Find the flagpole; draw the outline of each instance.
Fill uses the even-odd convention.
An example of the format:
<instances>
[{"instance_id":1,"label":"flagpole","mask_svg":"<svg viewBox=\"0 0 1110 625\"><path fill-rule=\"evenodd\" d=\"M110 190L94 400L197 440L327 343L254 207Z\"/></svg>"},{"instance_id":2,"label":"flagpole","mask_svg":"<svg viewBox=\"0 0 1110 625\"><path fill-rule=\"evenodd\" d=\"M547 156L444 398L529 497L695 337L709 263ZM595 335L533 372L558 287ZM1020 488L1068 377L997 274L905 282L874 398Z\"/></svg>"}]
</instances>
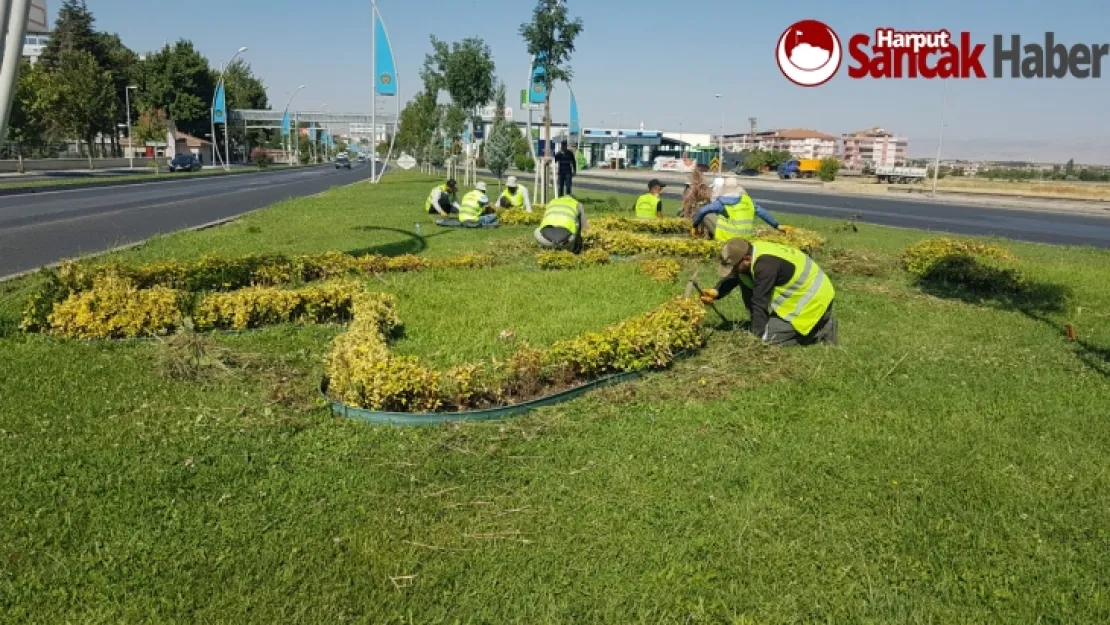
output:
<instances>
[{"instance_id":1,"label":"flagpole","mask_svg":"<svg viewBox=\"0 0 1110 625\"><path fill-rule=\"evenodd\" d=\"M376 114L377 87L379 78L377 70L376 45L376 35L378 15L377 12L376 0L371 0L372 8L372 36L371 45L372 57L371 61L372 65L372 70L371 125L371 139L372 155L370 159L370 180L372 184L377 183L376 174L377 150L378 146L377 137Z\"/></svg>"}]
</instances>

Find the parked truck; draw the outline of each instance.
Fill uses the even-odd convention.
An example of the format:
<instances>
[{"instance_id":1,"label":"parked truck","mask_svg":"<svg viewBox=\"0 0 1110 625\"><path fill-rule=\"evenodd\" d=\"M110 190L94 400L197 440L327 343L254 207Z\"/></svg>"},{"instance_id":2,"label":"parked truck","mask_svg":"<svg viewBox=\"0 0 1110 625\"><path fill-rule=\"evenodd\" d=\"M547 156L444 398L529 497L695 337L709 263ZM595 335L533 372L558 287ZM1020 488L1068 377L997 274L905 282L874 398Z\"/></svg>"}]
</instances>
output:
<instances>
[{"instance_id":1,"label":"parked truck","mask_svg":"<svg viewBox=\"0 0 1110 625\"><path fill-rule=\"evenodd\" d=\"M778 171L779 177L783 179L802 178L811 178L816 175L820 167L820 159L792 159L782 164Z\"/></svg>"},{"instance_id":2,"label":"parked truck","mask_svg":"<svg viewBox=\"0 0 1110 625\"><path fill-rule=\"evenodd\" d=\"M874 174L880 183L906 184L923 182L926 178L928 174L928 168L924 167L914 167L888 166L886 167L875 167Z\"/></svg>"}]
</instances>

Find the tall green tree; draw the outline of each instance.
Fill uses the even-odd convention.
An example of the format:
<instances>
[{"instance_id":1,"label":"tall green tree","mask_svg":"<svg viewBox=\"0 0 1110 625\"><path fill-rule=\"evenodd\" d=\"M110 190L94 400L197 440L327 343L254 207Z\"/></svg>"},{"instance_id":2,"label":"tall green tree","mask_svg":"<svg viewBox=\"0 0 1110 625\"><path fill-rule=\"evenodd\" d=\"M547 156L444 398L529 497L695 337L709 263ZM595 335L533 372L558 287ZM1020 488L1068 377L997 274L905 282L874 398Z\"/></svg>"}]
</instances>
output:
<instances>
[{"instance_id":1,"label":"tall green tree","mask_svg":"<svg viewBox=\"0 0 1110 625\"><path fill-rule=\"evenodd\" d=\"M254 75L249 64L244 59L238 59L225 69L226 101L228 109L268 109L270 105L264 82ZM264 130L257 129L248 131L240 124L232 124L229 119L228 129L232 146L241 146L245 156L249 151L248 146L261 145L266 143L267 137ZM213 80L218 80L218 73Z\"/></svg>"},{"instance_id":2,"label":"tall green tree","mask_svg":"<svg viewBox=\"0 0 1110 625\"><path fill-rule=\"evenodd\" d=\"M60 66L62 53L79 51L92 53L103 67L104 54L100 48L100 41L94 29L95 18L88 9L84 0L63 0L52 33L40 59L41 63L48 69L54 70Z\"/></svg>"},{"instance_id":3,"label":"tall green tree","mask_svg":"<svg viewBox=\"0 0 1110 625\"><path fill-rule=\"evenodd\" d=\"M108 72L104 71L91 53L83 51L63 51L59 56L56 68L45 72L35 107L35 114L40 115L52 132L59 136L77 136L84 140L91 169L97 134L114 120L117 111L115 96Z\"/></svg>"},{"instance_id":4,"label":"tall green tree","mask_svg":"<svg viewBox=\"0 0 1110 625\"><path fill-rule=\"evenodd\" d=\"M189 40L181 40L171 45L168 44L159 51L149 55L140 65L137 75L138 96L139 104L143 109L162 109L178 129L201 138L210 131L210 109L215 89L215 80L207 59L200 54Z\"/></svg>"},{"instance_id":5,"label":"tall green tree","mask_svg":"<svg viewBox=\"0 0 1110 625\"><path fill-rule=\"evenodd\" d=\"M43 117L39 112L43 108L38 104L46 71L42 64L31 65L29 61L23 61L13 101L7 132L7 140L13 144L19 155L28 157L37 153L42 154L46 147L48 127Z\"/></svg>"},{"instance_id":6,"label":"tall green tree","mask_svg":"<svg viewBox=\"0 0 1110 625\"><path fill-rule=\"evenodd\" d=\"M437 128L437 104L435 94L424 90L407 103L401 113L399 128L396 140L396 147L401 151L412 155L422 163L426 161L429 156L428 147L434 136Z\"/></svg>"},{"instance_id":7,"label":"tall green tree","mask_svg":"<svg viewBox=\"0 0 1110 625\"><path fill-rule=\"evenodd\" d=\"M126 93L127 87L132 84L136 74L139 61L137 54L124 45L118 34L96 33L96 47L102 69L109 73L117 102L118 115L108 128L101 129L102 133L111 137L113 141L113 149L117 156L120 154L119 142L120 124L125 124L128 114L126 109L129 99ZM138 110L136 102L131 101L131 116L133 121Z\"/></svg>"},{"instance_id":8,"label":"tall green tree","mask_svg":"<svg viewBox=\"0 0 1110 625\"><path fill-rule=\"evenodd\" d=\"M482 39L470 38L450 44L440 40L433 35L430 40L434 51L426 56L421 76L427 91L436 94L444 90L450 95L452 102L465 113L473 134L474 125L481 122L478 116L479 108L489 104L494 96L495 66L490 49Z\"/></svg>"},{"instance_id":9,"label":"tall green tree","mask_svg":"<svg viewBox=\"0 0 1110 625\"><path fill-rule=\"evenodd\" d=\"M533 12L532 22L521 24L520 33L526 44L528 53L535 59L536 66L542 68L542 79L547 93L544 116L545 136L547 140L551 139L551 115L550 110L552 89L555 82L569 82L573 76L570 59L575 49L575 41L583 30L583 22L580 18L571 19L562 0L538 0ZM550 150L544 150L544 162L551 158Z\"/></svg>"},{"instance_id":10,"label":"tall green tree","mask_svg":"<svg viewBox=\"0 0 1110 625\"><path fill-rule=\"evenodd\" d=\"M495 120L488 139L484 145L484 156L485 166L498 178L499 188L502 176L513 163L515 156L515 140L520 134L518 129L510 122L505 119L504 112L506 101L506 92L504 84L499 84L495 93Z\"/></svg>"}]
</instances>

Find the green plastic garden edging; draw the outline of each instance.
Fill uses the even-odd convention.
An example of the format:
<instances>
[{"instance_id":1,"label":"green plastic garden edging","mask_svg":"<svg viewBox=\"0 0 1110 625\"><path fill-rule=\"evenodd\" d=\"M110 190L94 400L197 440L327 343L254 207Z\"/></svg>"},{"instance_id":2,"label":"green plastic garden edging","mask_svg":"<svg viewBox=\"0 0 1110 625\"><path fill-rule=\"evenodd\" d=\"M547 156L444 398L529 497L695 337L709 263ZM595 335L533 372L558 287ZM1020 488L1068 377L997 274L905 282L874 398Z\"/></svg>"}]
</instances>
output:
<instances>
[{"instance_id":1,"label":"green plastic garden edging","mask_svg":"<svg viewBox=\"0 0 1110 625\"><path fill-rule=\"evenodd\" d=\"M512 405L482 410L442 413L410 413L384 412L352 407L328 397L327 393L329 381L326 377L321 381L320 392L333 414L374 424L408 426L434 425L457 421L479 421L496 420L519 415L541 407L550 406L576 398L590 391L635 379L641 376L643 372L625 372L606 376L564 391L536 399Z\"/></svg>"}]
</instances>

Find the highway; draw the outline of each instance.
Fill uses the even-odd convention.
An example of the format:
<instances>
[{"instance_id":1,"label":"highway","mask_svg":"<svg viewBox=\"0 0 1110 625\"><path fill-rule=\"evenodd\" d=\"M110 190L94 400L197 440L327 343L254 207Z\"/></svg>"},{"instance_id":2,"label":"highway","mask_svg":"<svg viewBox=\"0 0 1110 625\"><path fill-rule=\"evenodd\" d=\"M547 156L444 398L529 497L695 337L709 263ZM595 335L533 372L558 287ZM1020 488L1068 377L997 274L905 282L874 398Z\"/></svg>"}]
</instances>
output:
<instances>
[{"instance_id":1,"label":"highway","mask_svg":"<svg viewBox=\"0 0 1110 625\"><path fill-rule=\"evenodd\" d=\"M348 184L369 178L369 165L356 163L351 170L322 167L229 176L190 178L124 186L47 191L30 194L0 197L0 276L10 275L59 261L146 239L157 234L167 233L231 217L284 200L319 193L335 186Z\"/></svg>"},{"instance_id":2,"label":"highway","mask_svg":"<svg viewBox=\"0 0 1110 625\"><path fill-rule=\"evenodd\" d=\"M841 219L857 216L858 222L970 235L990 235L1026 241L1064 245L1082 245L1110 248L1110 210L1104 215L1046 210L1042 211L944 200L936 201L879 196L849 195L761 188L753 187L749 191L754 200L774 215L799 214ZM627 193L643 193L639 189L594 178L582 178L574 180L574 188ZM672 185L664 193L666 214L673 215L677 210L682 185ZM789 217L777 217L782 221L789 223Z\"/></svg>"}]
</instances>

